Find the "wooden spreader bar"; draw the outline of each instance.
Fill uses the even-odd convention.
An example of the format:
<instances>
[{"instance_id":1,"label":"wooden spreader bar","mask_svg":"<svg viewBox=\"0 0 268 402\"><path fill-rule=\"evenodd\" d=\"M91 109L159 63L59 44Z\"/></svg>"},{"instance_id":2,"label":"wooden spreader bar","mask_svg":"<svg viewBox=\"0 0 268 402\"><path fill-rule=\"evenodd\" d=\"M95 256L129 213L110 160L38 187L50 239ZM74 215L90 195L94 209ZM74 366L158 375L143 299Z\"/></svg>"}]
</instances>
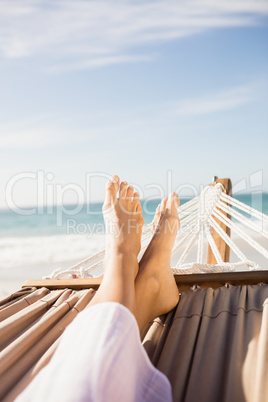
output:
<instances>
[{"instance_id":1,"label":"wooden spreader bar","mask_svg":"<svg viewBox=\"0 0 268 402\"><path fill-rule=\"evenodd\" d=\"M211 233L214 240L219 251L223 261L225 262L229 262L230 254L230 249L229 247L216 231L214 231L212 227L211 229ZM225 192L227 195L231 195L232 188L231 184L231 180L228 178L224 179L220 179L216 178L215 183L222 183L225 188ZM207 264L217 264L217 262L210 245L208 245L207 258ZM212 215L212 216L219 225L224 232L226 232L229 237L230 235L230 228L229 228L221 221ZM231 216L226 213L227 212L221 211L223 215L227 216L230 220Z\"/></svg>"},{"instance_id":2,"label":"wooden spreader bar","mask_svg":"<svg viewBox=\"0 0 268 402\"><path fill-rule=\"evenodd\" d=\"M264 270L262 271L250 271L226 273L199 274L183 275L176 274L174 277L180 291L183 292L196 285L200 286L202 288L210 288L208 287L217 288L223 286L227 283L234 286L251 285L263 282L264 283L268 283L268 271ZM63 279L55 280L51 279L41 280L27 280L23 285L23 287L37 287L35 288L45 287L51 289L59 289L68 288L76 290L92 288L97 290L101 283L102 279L100 278L92 278L88 279Z\"/></svg>"}]
</instances>

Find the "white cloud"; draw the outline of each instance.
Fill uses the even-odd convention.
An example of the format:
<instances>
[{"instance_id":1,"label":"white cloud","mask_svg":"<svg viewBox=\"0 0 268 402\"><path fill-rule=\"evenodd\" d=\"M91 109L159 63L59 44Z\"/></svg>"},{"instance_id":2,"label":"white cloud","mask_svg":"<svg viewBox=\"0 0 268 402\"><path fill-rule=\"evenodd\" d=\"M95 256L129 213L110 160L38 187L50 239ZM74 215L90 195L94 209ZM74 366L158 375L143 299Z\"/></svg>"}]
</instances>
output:
<instances>
[{"instance_id":1,"label":"white cloud","mask_svg":"<svg viewBox=\"0 0 268 402\"><path fill-rule=\"evenodd\" d=\"M53 145L71 144L77 141L83 141L86 139L88 140L99 134L99 129L92 127L90 131L86 129L80 130L74 137L74 133L72 129L67 127L59 123L47 123L53 116L34 116L36 117L27 118L18 121L0 125L0 149L19 149L24 150L39 149Z\"/></svg>"},{"instance_id":2,"label":"white cloud","mask_svg":"<svg viewBox=\"0 0 268 402\"><path fill-rule=\"evenodd\" d=\"M175 107L172 107L172 114L184 116L195 115L202 115L225 111L233 109L250 102L253 101L254 98L251 87L240 87L214 93L206 94L202 96L197 98L187 99L176 103Z\"/></svg>"},{"instance_id":3,"label":"white cloud","mask_svg":"<svg viewBox=\"0 0 268 402\"><path fill-rule=\"evenodd\" d=\"M109 65L122 63L126 63L142 61L148 61L152 60L153 56L133 55L134 56L128 55L115 56L97 57L87 60L88 61L71 62L63 64L59 64L55 66L47 68L49 72L60 72L65 71L80 70L93 68L102 67L109 64Z\"/></svg>"},{"instance_id":4,"label":"white cloud","mask_svg":"<svg viewBox=\"0 0 268 402\"><path fill-rule=\"evenodd\" d=\"M188 0L176 1L172 0L147 2L113 0L112 2L107 0L97 1L60 1L24 0L23 4L18 0L2 0L0 12L0 53L5 58L12 58L42 56L48 60L48 66L55 70L98 67L108 64L148 60L148 56L143 59L141 46L159 41L165 41L196 34L203 31L220 27L227 27L256 25L260 23L262 16L268 15L268 4L266 0L228 0L215 2L211 0ZM134 50L138 45L140 50Z\"/></svg>"},{"instance_id":5,"label":"white cloud","mask_svg":"<svg viewBox=\"0 0 268 402\"><path fill-rule=\"evenodd\" d=\"M54 143L60 142L58 136L59 133L56 133L54 129L51 133L51 131L43 128L37 128L35 129L21 130L13 132L4 132L4 134L1 138L0 145L0 149L15 148L24 149L41 148L50 145ZM61 140L63 140L63 136L61 136Z\"/></svg>"}]
</instances>

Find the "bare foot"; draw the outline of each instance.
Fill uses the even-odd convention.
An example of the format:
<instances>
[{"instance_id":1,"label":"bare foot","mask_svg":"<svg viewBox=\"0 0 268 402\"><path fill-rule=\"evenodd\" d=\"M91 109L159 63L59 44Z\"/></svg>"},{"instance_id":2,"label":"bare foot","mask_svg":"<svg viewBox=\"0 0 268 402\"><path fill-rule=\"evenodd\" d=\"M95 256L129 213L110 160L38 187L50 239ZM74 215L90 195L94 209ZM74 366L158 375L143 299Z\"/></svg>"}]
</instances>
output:
<instances>
[{"instance_id":1,"label":"bare foot","mask_svg":"<svg viewBox=\"0 0 268 402\"><path fill-rule=\"evenodd\" d=\"M114 301L123 304L133 312L135 308L135 280L139 267L137 258L141 245L141 241L142 229L144 222L138 193L134 192L133 187L124 182L120 183L119 176L113 176L108 182L106 188L106 195L103 207L103 213L106 230L106 246L104 262L104 275L102 283L91 304L91 305L105 301ZM119 198L116 197L119 190Z\"/></svg>"},{"instance_id":2,"label":"bare foot","mask_svg":"<svg viewBox=\"0 0 268 402\"><path fill-rule=\"evenodd\" d=\"M137 257L141 247L141 238L144 221L138 193L134 191L133 186L128 186L128 182L124 181L119 184L119 176L112 176L108 182L106 188L106 195L103 207L103 212L106 230L106 237L105 268L107 268L108 262L114 254L126 254L128 253ZM138 271L138 267L136 264L135 277ZM116 197L119 190L119 198Z\"/></svg>"},{"instance_id":3,"label":"bare foot","mask_svg":"<svg viewBox=\"0 0 268 402\"><path fill-rule=\"evenodd\" d=\"M171 253L178 230L180 225L177 210L179 203L179 199L176 193L171 193L168 199L164 199L158 208L153 222L153 226L155 230L151 241L145 252L139 265L139 272L137 276L135 284L136 292L136 302L137 310L136 317L141 330L146 326L149 321L160 315L168 312L174 308L179 300L179 293L170 265Z\"/></svg>"}]
</instances>

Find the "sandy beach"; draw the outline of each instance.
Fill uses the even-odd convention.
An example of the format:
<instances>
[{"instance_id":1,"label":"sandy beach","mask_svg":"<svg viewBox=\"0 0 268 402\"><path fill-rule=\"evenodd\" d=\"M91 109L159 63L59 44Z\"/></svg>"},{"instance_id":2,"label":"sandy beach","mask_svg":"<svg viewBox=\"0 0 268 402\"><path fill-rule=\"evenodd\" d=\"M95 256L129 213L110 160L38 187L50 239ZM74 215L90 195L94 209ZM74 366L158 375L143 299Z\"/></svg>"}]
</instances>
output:
<instances>
[{"instance_id":1,"label":"sandy beach","mask_svg":"<svg viewBox=\"0 0 268 402\"><path fill-rule=\"evenodd\" d=\"M105 236L101 234L95 234L91 236L85 235L69 235L47 236L0 238L0 246L1 250L0 261L0 299L2 299L20 288L26 280L33 279L39 279L50 274L56 269L61 268L66 269L70 267L91 255L93 255L104 248L105 240Z\"/></svg>"},{"instance_id":2,"label":"sandy beach","mask_svg":"<svg viewBox=\"0 0 268 402\"><path fill-rule=\"evenodd\" d=\"M75 264L77 261L65 261L57 263L51 264L51 263L35 265L30 265L13 267L12 272L9 270L5 273L1 272L0 291L0 300L7 297L21 288L26 280L33 279L42 279L43 276L48 275L55 269L60 267L67 268Z\"/></svg>"}]
</instances>

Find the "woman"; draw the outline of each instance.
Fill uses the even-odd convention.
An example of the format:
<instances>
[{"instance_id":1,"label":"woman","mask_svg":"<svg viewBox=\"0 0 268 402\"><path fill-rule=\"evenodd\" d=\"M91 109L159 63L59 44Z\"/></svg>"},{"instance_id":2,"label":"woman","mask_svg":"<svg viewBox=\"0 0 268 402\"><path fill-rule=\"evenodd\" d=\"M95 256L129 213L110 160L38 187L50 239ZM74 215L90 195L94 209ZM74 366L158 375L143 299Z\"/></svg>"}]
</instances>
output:
<instances>
[{"instance_id":1,"label":"woman","mask_svg":"<svg viewBox=\"0 0 268 402\"><path fill-rule=\"evenodd\" d=\"M113 401L172 401L171 387L167 378L152 365L141 344L139 333L143 332L150 321L156 317L169 311L175 307L179 299L179 293L170 266L171 251L179 228L179 220L177 212L179 201L177 194L173 193L162 201L157 210L153 223L154 235L139 264L137 259L141 246L141 238L144 221L138 193L124 181L120 183L119 176L113 176L107 184L103 209L106 231L106 250L104 262L104 275L102 283L88 307L76 317L63 334L61 342L50 362L35 378L22 394L18 397L17 401Z\"/></svg>"}]
</instances>

